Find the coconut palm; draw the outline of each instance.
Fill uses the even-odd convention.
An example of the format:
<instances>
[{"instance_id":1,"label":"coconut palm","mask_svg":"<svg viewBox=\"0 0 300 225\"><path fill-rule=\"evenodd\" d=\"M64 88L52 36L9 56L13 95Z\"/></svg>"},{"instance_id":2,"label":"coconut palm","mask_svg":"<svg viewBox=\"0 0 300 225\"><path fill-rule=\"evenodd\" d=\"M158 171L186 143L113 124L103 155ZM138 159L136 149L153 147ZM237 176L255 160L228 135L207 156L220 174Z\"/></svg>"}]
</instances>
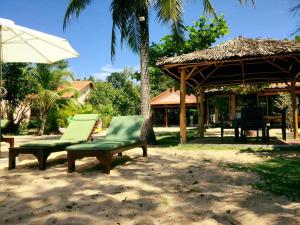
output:
<instances>
[{"instance_id":1,"label":"coconut palm","mask_svg":"<svg viewBox=\"0 0 300 225\"><path fill-rule=\"evenodd\" d=\"M36 109L38 109L40 122L41 122L38 132L38 135L43 135L45 129L48 113L50 109L52 109L61 98L61 95L66 92L73 92L75 97L77 96L77 92L70 84L69 80L74 78L72 73L66 69L68 64L64 61L61 61L50 65L48 64L37 64L35 68L32 69L31 76L32 81L34 85L35 93L32 97L33 99L33 104Z\"/></svg>"},{"instance_id":2,"label":"coconut palm","mask_svg":"<svg viewBox=\"0 0 300 225\"><path fill-rule=\"evenodd\" d=\"M182 12L183 14L182 4L182 0L113 0L110 7L113 23L112 28L111 51L112 60L115 54L116 38L116 30L120 31L121 44L122 43L126 42L133 51L140 54L141 89L141 113L147 118L150 114L150 83L148 66L149 62L149 13L150 9L154 9L156 12L158 20L163 23L170 23L172 31L179 44L183 39ZM77 18L85 8L93 2L92 0L70 0L65 14L63 27L66 28L66 26L74 14ZM215 16L217 15L210 0L202 0L205 12L209 13ZM241 3L255 0L237 0Z\"/></svg>"}]
</instances>

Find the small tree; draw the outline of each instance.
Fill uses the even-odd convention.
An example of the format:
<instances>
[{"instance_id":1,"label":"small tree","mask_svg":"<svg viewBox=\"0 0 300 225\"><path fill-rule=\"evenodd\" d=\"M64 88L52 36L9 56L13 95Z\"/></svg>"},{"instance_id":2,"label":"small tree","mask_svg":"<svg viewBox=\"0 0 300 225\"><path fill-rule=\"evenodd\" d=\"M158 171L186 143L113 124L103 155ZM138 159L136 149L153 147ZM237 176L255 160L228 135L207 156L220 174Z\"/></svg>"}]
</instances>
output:
<instances>
[{"instance_id":1,"label":"small tree","mask_svg":"<svg viewBox=\"0 0 300 225\"><path fill-rule=\"evenodd\" d=\"M7 95L3 99L6 103L3 105L4 107L2 111L5 113L9 121L8 125L5 131L13 133L17 132L20 126L24 121L28 112L30 109L31 102L31 98L29 98L29 94L33 93L33 86L30 80L29 74L31 69L28 64L24 63L7 63L3 65L3 73L4 85L7 90Z\"/></svg>"},{"instance_id":2,"label":"small tree","mask_svg":"<svg viewBox=\"0 0 300 225\"><path fill-rule=\"evenodd\" d=\"M61 99L61 95L66 92L73 92L75 98L77 95L76 89L72 88L68 79L74 79L73 74L67 69L68 65L66 61L60 61L51 65L45 64L37 64L33 70L31 74L31 79L34 85L35 93L33 96L34 105L38 110L39 112L40 126L38 131L38 135L43 135L45 128L48 115L50 109L54 108L57 102Z\"/></svg>"}]
</instances>

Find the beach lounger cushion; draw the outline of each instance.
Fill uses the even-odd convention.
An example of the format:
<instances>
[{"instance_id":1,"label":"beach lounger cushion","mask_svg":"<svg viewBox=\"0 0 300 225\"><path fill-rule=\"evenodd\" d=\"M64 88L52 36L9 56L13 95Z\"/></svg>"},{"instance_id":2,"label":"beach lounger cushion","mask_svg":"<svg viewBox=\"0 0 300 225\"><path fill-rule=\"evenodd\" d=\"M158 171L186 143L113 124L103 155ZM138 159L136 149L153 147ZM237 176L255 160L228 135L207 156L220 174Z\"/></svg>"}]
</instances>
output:
<instances>
[{"instance_id":1,"label":"beach lounger cushion","mask_svg":"<svg viewBox=\"0 0 300 225\"><path fill-rule=\"evenodd\" d=\"M92 142L94 143L82 144L78 144L72 145L68 147L67 148L68 151L77 150L84 150L99 151L108 151L119 148L123 146L124 146L137 143L137 141L135 140L99 140L97 141Z\"/></svg>"},{"instance_id":2,"label":"beach lounger cushion","mask_svg":"<svg viewBox=\"0 0 300 225\"><path fill-rule=\"evenodd\" d=\"M61 140L71 140L86 141L90 135L93 128L95 124L95 121L99 118L98 114L78 114L73 117L71 122L67 128L66 129L62 137L61 136Z\"/></svg>"},{"instance_id":3,"label":"beach lounger cushion","mask_svg":"<svg viewBox=\"0 0 300 225\"><path fill-rule=\"evenodd\" d=\"M104 139L109 140L133 140L140 141L141 130L144 122L144 120L143 116L121 116L117 117L114 117L111 122L110 126Z\"/></svg>"},{"instance_id":4,"label":"beach lounger cushion","mask_svg":"<svg viewBox=\"0 0 300 225\"><path fill-rule=\"evenodd\" d=\"M79 143L83 141L75 140L37 140L39 141L34 141L30 142L20 145L20 147L53 147L61 147Z\"/></svg>"}]
</instances>

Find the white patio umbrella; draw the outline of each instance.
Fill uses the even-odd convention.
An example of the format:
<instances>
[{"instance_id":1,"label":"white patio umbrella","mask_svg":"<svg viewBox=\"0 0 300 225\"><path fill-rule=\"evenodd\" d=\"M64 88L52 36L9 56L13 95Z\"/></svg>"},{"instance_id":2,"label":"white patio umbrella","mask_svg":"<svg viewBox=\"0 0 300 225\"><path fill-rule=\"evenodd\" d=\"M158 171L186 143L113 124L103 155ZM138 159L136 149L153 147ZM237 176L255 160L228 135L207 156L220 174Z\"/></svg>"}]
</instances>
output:
<instances>
[{"instance_id":1,"label":"white patio umbrella","mask_svg":"<svg viewBox=\"0 0 300 225\"><path fill-rule=\"evenodd\" d=\"M51 35L34 30L24 27L16 25L13 21L5 19L0 18L0 96L1 100L6 93L6 89L2 86L2 64L10 62L19 62L42 63L50 64L63 59L75 57L78 57L79 55L71 46L67 40L62 38ZM1 110L0 115L1 117ZM0 134L1 136L1 129Z\"/></svg>"}]
</instances>

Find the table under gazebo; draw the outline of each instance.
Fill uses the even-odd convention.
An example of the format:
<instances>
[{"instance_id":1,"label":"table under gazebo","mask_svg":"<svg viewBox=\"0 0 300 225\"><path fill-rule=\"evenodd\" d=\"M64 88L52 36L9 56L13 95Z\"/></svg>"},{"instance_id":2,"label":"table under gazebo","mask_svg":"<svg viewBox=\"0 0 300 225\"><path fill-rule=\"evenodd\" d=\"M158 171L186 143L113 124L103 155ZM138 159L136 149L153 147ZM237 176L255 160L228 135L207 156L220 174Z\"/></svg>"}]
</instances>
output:
<instances>
[{"instance_id":1,"label":"table under gazebo","mask_svg":"<svg viewBox=\"0 0 300 225\"><path fill-rule=\"evenodd\" d=\"M241 37L236 38L211 48L173 57L163 58L157 62L157 66L161 68L166 74L176 79L180 82L180 139L181 143L186 143L186 106L185 101L186 91L186 87L194 89L198 100L201 117L199 121L200 131L200 135L204 136L204 90L208 88L233 85L259 84L285 83L290 87L292 99L293 115L294 139L298 139L298 115L297 102L295 90L296 83L299 79L300 73L300 44L294 41L266 39L253 39Z\"/></svg>"}]
</instances>

